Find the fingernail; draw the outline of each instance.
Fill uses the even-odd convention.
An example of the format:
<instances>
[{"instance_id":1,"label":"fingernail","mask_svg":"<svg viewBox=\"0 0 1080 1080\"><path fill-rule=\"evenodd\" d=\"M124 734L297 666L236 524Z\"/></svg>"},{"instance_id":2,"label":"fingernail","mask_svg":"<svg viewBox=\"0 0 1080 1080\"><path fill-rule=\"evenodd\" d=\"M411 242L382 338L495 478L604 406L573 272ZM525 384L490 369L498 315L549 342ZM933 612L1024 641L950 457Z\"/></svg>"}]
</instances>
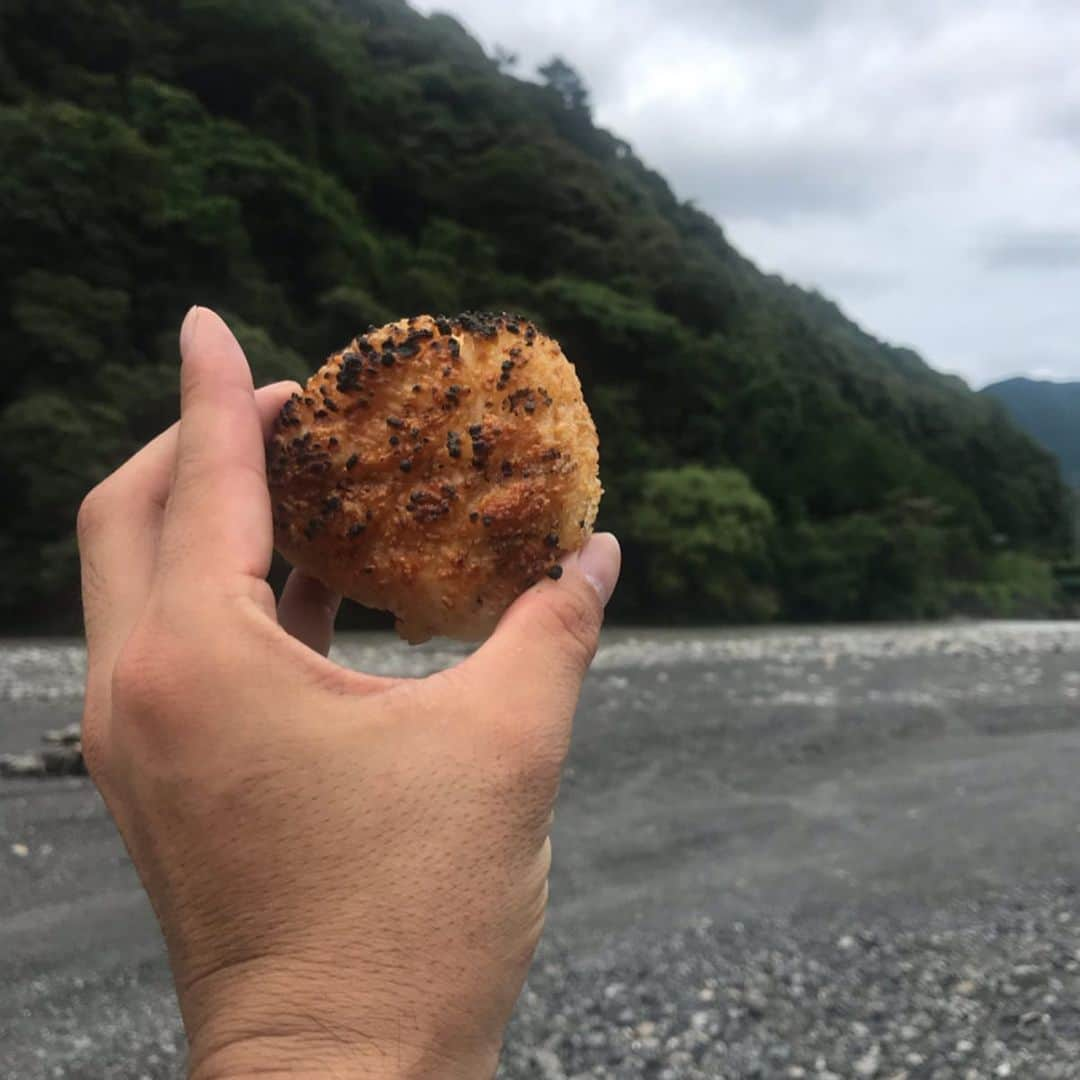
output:
<instances>
[{"instance_id":1,"label":"fingernail","mask_svg":"<svg viewBox=\"0 0 1080 1080\"><path fill-rule=\"evenodd\" d=\"M621 552L619 544L615 536L609 533L595 534L579 554L579 566L583 574L596 591L605 606L610 599L617 584L621 566Z\"/></svg>"},{"instance_id":2,"label":"fingernail","mask_svg":"<svg viewBox=\"0 0 1080 1080\"><path fill-rule=\"evenodd\" d=\"M195 305L190 308L183 321L180 331L180 347L181 359L186 355L194 341L201 310L199 306Z\"/></svg>"}]
</instances>

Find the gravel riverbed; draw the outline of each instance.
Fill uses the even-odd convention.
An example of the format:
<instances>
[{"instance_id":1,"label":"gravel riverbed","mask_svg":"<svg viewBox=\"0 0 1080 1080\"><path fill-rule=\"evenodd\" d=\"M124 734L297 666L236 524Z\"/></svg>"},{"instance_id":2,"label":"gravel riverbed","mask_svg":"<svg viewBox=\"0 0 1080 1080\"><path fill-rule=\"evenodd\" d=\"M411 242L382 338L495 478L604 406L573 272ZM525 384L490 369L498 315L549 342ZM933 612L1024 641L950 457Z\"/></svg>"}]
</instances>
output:
<instances>
[{"instance_id":1,"label":"gravel riverbed","mask_svg":"<svg viewBox=\"0 0 1080 1080\"><path fill-rule=\"evenodd\" d=\"M502 1080L580 1080L584 1078L889 1078L1080 1077L1080 798L1080 623L1021 623L707 633L621 632L608 635L585 691L557 817L550 925L508 1036ZM88 780L0 780L0 1078L176 1079L183 1075L183 1043L156 927L114 830ZM77 719L83 659L78 643L0 645L0 754L34 748L42 732ZM339 659L371 670L416 676L454 661L457 650L409 650L384 638L354 637L341 642Z\"/></svg>"},{"instance_id":2,"label":"gravel riverbed","mask_svg":"<svg viewBox=\"0 0 1080 1080\"><path fill-rule=\"evenodd\" d=\"M582 1080L594 1077L706 1080L743 1077L819 1078L876 1077L901 1078L1074 1077L1080 1074L1080 927L1073 885L1063 882L1047 893L992 898L979 905L938 914L928 926L903 926L889 920L805 923L793 920L718 925L708 918L669 936L638 935L605 944L583 963L572 942L548 941L523 996L505 1056L502 1076L516 1080Z\"/></svg>"}]
</instances>

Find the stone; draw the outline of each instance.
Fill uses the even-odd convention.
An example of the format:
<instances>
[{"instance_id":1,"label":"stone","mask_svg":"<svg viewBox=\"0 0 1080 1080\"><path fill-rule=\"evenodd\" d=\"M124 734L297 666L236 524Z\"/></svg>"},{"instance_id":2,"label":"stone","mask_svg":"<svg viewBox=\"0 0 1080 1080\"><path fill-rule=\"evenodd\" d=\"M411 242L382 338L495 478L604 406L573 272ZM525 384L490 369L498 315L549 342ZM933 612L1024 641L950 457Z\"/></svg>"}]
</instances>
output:
<instances>
[{"instance_id":1,"label":"stone","mask_svg":"<svg viewBox=\"0 0 1080 1080\"><path fill-rule=\"evenodd\" d=\"M880 1060L878 1047L874 1046L867 1054L855 1061L853 1068L856 1075L860 1077L872 1078L878 1075L880 1068Z\"/></svg>"},{"instance_id":2,"label":"stone","mask_svg":"<svg viewBox=\"0 0 1080 1080\"><path fill-rule=\"evenodd\" d=\"M34 754L0 755L0 776L12 778L39 777L46 775L45 763L40 755Z\"/></svg>"},{"instance_id":3,"label":"stone","mask_svg":"<svg viewBox=\"0 0 1080 1080\"><path fill-rule=\"evenodd\" d=\"M537 1066L543 1080L565 1080L566 1075L558 1057L553 1051L546 1049L534 1049L532 1053L533 1061Z\"/></svg>"},{"instance_id":4,"label":"stone","mask_svg":"<svg viewBox=\"0 0 1080 1080\"><path fill-rule=\"evenodd\" d=\"M749 1012L752 1016L759 1017L763 1016L767 1010L768 1006L768 999L760 990L752 989L745 994L744 1002Z\"/></svg>"},{"instance_id":5,"label":"stone","mask_svg":"<svg viewBox=\"0 0 1080 1080\"><path fill-rule=\"evenodd\" d=\"M57 746L45 750L41 755L46 774L52 776L79 775L85 774L86 770L80 744Z\"/></svg>"},{"instance_id":6,"label":"stone","mask_svg":"<svg viewBox=\"0 0 1080 1080\"><path fill-rule=\"evenodd\" d=\"M1013 981L1022 986L1028 986L1037 984L1043 981L1043 972L1038 966L1031 964L1022 964L1013 968L1011 974Z\"/></svg>"},{"instance_id":7,"label":"stone","mask_svg":"<svg viewBox=\"0 0 1080 1080\"><path fill-rule=\"evenodd\" d=\"M47 744L56 745L72 745L81 743L81 723L75 722L61 729L48 731L42 736L42 741Z\"/></svg>"}]
</instances>

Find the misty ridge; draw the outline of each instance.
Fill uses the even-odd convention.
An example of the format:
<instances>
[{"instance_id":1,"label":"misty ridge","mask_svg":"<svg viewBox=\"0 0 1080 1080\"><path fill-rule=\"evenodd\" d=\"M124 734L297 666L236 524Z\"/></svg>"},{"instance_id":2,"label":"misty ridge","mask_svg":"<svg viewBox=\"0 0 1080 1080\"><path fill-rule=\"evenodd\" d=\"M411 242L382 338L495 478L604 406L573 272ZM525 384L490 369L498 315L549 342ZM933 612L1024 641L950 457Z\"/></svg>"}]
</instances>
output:
<instances>
[{"instance_id":1,"label":"misty ridge","mask_svg":"<svg viewBox=\"0 0 1080 1080\"><path fill-rule=\"evenodd\" d=\"M1066 480L1072 488L1080 487L1080 437L1076 420L1080 406L1080 382L1054 382L1018 377L994 383L981 392L1000 401L1005 407L1016 424L1052 452L1059 461Z\"/></svg>"},{"instance_id":2,"label":"misty ridge","mask_svg":"<svg viewBox=\"0 0 1080 1080\"><path fill-rule=\"evenodd\" d=\"M555 57L531 78L518 78L506 53L491 56L449 15L421 16L400 0L156 3L114 0L102 7L60 0L46 23L31 0L14 0L0 12L0 189L6 227L0 235L0 338L9 361L0 409L0 479L8 511L0 527L0 619L8 629L70 630L79 621L74 513L84 492L176 416L175 328L192 300L214 303L237 329L259 381L304 377L362 328L405 315L485 309L519 311L559 339L578 370L599 430L605 498L599 524L624 540L627 569L612 612L617 620L705 621L834 620L1054 613L1060 604L1050 564L1070 551L1071 507L1054 456L1018 428L1002 405L862 330L825 297L761 272L728 242L721 224L677 196L624 139L593 124L588 87L572 67ZM1013 246L985 254L998 261L1033 256ZM728 177L733 200L751 178Z\"/></svg>"}]
</instances>

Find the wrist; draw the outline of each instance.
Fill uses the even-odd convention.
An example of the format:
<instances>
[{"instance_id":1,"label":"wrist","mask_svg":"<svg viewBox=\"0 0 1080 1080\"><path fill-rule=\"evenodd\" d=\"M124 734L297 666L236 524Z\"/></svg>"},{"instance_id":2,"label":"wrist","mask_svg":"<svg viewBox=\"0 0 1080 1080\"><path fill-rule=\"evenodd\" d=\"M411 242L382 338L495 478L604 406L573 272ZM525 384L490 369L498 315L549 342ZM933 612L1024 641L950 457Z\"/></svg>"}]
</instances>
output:
<instances>
[{"instance_id":1,"label":"wrist","mask_svg":"<svg viewBox=\"0 0 1080 1080\"><path fill-rule=\"evenodd\" d=\"M331 1076L339 1080L488 1080L495 1075L498 1054L485 1055L486 1059L469 1062L452 1061L435 1049L391 1045L376 1047L358 1040L354 1045L344 1045L341 1040L314 1033L294 1035L255 1037L205 1052L194 1044L191 1049L189 1080L323 1080Z\"/></svg>"},{"instance_id":2,"label":"wrist","mask_svg":"<svg viewBox=\"0 0 1080 1080\"><path fill-rule=\"evenodd\" d=\"M481 1043L462 1039L462 1031L439 1023L440 1008L431 1009L437 994L398 1001L392 1007L380 1006L352 987L342 987L331 973L295 980L278 964L271 970L258 961L241 976L223 970L181 995L181 1006L189 1036L189 1080L319 1080L331 1076L344 1080L484 1080L495 1076L502 1039Z\"/></svg>"}]
</instances>

